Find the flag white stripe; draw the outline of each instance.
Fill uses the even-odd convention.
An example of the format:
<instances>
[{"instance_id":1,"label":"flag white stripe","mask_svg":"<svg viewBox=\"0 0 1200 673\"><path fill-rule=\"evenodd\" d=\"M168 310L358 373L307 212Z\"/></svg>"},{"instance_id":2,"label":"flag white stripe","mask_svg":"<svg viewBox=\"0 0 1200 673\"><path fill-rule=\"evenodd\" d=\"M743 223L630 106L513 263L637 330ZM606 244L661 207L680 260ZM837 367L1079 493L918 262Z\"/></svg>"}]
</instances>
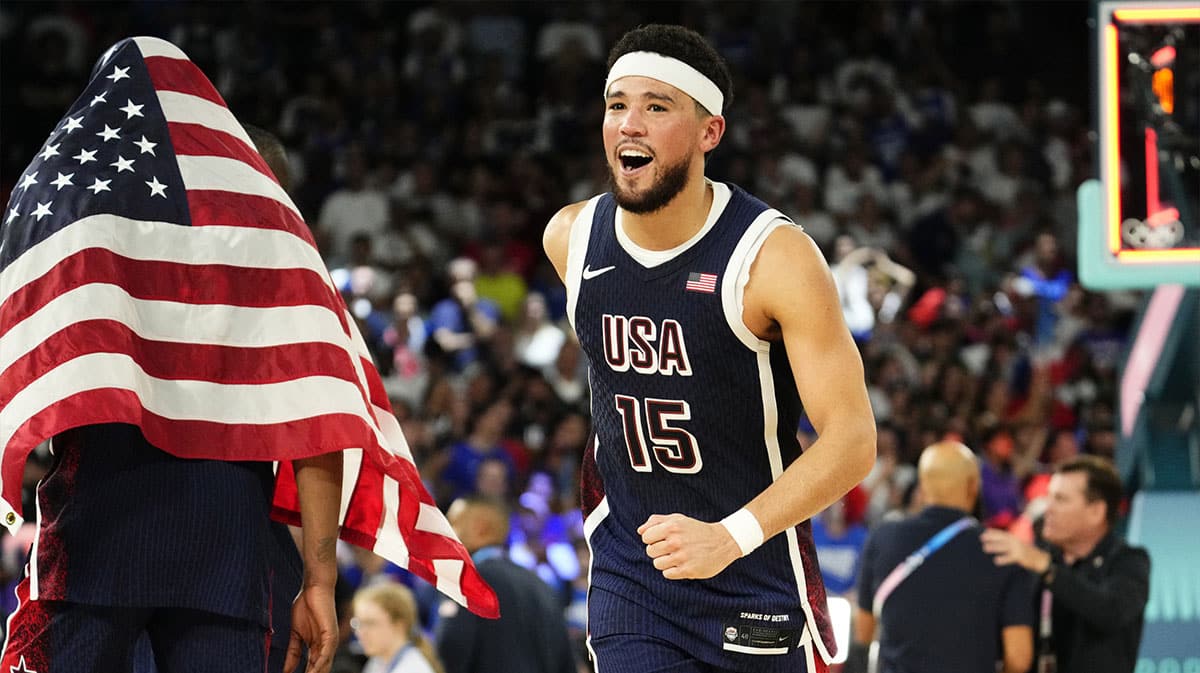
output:
<instances>
[{"instance_id":1,"label":"flag white stripe","mask_svg":"<svg viewBox=\"0 0 1200 673\"><path fill-rule=\"evenodd\" d=\"M374 413L376 425L384 437L386 443L384 447L394 455L415 463L411 450L404 436L399 422L390 410L373 404L372 409Z\"/></svg>"},{"instance_id":2,"label":"flag white stripe","mask_svg":"<svg viewBox=\"0 0 1200 673\"><path fill-rule=\"evenodd\" d=\"M341 497L338 518L339 526L344 523L354 491L358 481L363 458L363 450L359 448L348 448L343 451L343 471Z\"/></svg>"},{"instance_id":3,"label":"flag white stripe","mask_svg":"<svg viewBox=\"0 0 1200 673\"><path fill-rule=\"evenodd\" d=\"M415 529L438 534L445 536L453 537L454 533L453 529L437 507L426 503L420 503L420 507Z\"/></svg>"},{"instance_id":4,"label":"flag white stripe","mask_svg":"<svg viewBox=\"0 0 1200 673\"><path fill-rule=\"evenodd\" d=\"M173 123L181 123L196 124L210 129L227 133L242 140L250 149L255 147L245 130L226 107L200 97L182 92L159 90L157 94L160 105L167 121Z\"/></svg>"},{"instance_id":5,"label":"flag white stripe","mask_svg":"<svg viewBox=\"0 0 1200 673\"><path fill-rule=\"evenodd\" d=\"M361 394L353 383L332 377L316 376L276 383L244 384L222 384L205 381L161 379L147 375L131 357L122 354L96 353L76 358L57 367L19 391L0 412L0 447L7 446L21 425L48 406L76 393L103 388L125 389L136 392L144 409L163 417L180 420L200 420L220 423L266 425L337 413L350 414L365 418Z\"/></svg>"},{"instance_id":6,"label":"flag white stripe","mask_svg":"<svg viewBox=\"0 0 1200 673\"><path fill-rule=\"evenodd\" d=\"M0 304L27 282L42 276L64 259L84 249L103 248L132 259L197 265L214 264L256 269L307 269L317 274L331 291L335 291L325 266L315 248L305 240L287 232L278 230L222 225L199 227L188 227L166 222L135 220L107 214L86 217L58 231L27 250L0 273Z\"/></svg>"},{"instance_id":7,"label":"flag white stripe","mask_svg":"<svg viewBox=\"0 0 1200 673\"><path fill-rule=\"evenodd\" d=\"M303 219L298 209L280 185L246 163L242 161L225 157L207 156L177 155L177 161L184 186L189 190L213 190L255 195L269 198L292 210L298 218Z\"/></svg>"},{"instance_id":8,"label":"flag white stripe","mask_svg":"<svg viewBox=\"0 0 1200 673\"><path fill-rule=\"evenodd\" d=\"M376 536L376 542L372 550L379 555L384 557L401 566L407 567L410 558L408 546L402 535L397 516L399 510L400 492L400 486L398 481L385 475L383 479L382 495L383 503L383 514Z\"/></svg>"},{"instance_id":9,"label":"flag white stripe","mask_svg":"<svg viewBox=\"0 0 1200 673\"><path fill-rule=\"evenodd\" d=\"M176 59L189 60L185 53L173 44L159 38L142 36L133 38L144 58L158 56L162 56Z\"/></svg>"},{"instance_id":10,"label":"flag white stripe","mask_svg":"<svg viewBox=\"0 0 1200 673\"><path fill-rule=\"evenodd\" d=\"M195 304L134 298L118 285L96 283L76 288L58 296L15 326L5 335L6 347L0 354L0 373L27 352L35 350L52 335L77 322L105 319L121 323L145 339L177 343L240 347L267 347L304 343L326 343L346 349L346 335L335 314L320 306L242 307L219 304ZM357 360L348 351L347 358Z\"/></svg>"},{"instance_id":11,"label":"flag white stripe","mask_svg":"<svg viewBox=\"0 0 1200 673\"><path fill-rule=\"evenodd\" d=\"M466 605L467 601L461 590L461 577L464 565L463 560L453 559L433 559L432 562L437 579L436 589L462 605Z\"/></svg>"}]
</instances>

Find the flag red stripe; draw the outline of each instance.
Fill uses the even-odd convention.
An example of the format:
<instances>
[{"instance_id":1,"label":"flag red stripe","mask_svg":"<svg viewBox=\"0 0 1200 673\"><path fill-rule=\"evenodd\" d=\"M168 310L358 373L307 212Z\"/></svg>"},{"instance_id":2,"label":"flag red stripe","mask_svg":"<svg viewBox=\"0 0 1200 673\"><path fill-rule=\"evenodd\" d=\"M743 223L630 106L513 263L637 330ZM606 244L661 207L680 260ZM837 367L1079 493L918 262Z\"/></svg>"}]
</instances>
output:
<instances>
[{"instance_id":1,"label":"flag red stripe","mask_svg":"<svg viewBox=\"0 0 1200 673\"><path fill-rule=\"evenodd\" d=\"M215 265L195 265L153 260L134 260L102 248L87 248L65 258L45 274L14 292L0 307L0 335L4 335L14 326L40 309L56 297L75 288L94 283L105 283L120 286L133 297L146 300L163 300L197 304L219 304L248 307L302 306L321 298L327 298L326 307L340 316L342 303L320 276L308 269L268 269Z\"/></svg>"},{"instance_id":2,"label":"flag red stripe","mask_svg":"<svg viewBox=\"0 0 1200 673\"><path fill-rule=\"evenodd\" d=\"M179 156L214 156L237 160L248 164L260 173L278 183L265 161L257 151L242 140L228 133L196 124L179 122L169 122L167 126L175 154Z\"/></svg>"},{"instance_id":3,"label":"flag red stripe","mask_svg":"<svg viewBox=\"0 0 1200 673\"><path fill-rule=\"evenodd\" d=\"M22 467L29 452L44 439L74 427L103 423L126 423L139 425L149 442L169 453L184 458L223 460L289 460L327 453L361 445L370 432L361 418L352 414L335 413L271 424L230 424L199 420L168 418L144 409L134 392L122 389L102 388L75 393L51 404L19 426L4 453L4 497L19 503ZM9 472L11 462L16 464L15 472Z\"/></svg>"},{"instance_id":4,"label":"flag red stripe","mask_svg":"<svg viewBox=\"0 0 1200 673\"><path fill-rule=\"evenodd\" d=\"M225 107L226 103L204 74L193 62L164 56L152 56L144 59L147 70L155 89L178 92L196 96Z\"/></svg>"},{"instance_id":5,"label":"flag red stripe","mask_svg":"<svg viewBox=\"0 0 1200 673\"><path fill-rule=\"evenodd\" d=\"M187 190L192 226L221 225L283 230L303 239L315 248L313 237L306 223L292 210L271 198L256 195L214 190Z\"/></svg>"},{"instance_id":6,"label":"flag red stripe","mask_svg":"<svg viewBox=\"0 0 1200 673\"><path fill-rule=\"evenodd\" d=\"M370 358L362 355L359 356L361 366L368 372L366 378L368 398L370 402L382 408L390 409L390 400L388 396L381 377L377 375L371 377L370 372L375 371L375 366Z\"/></svg>"},{"instance_id":7,"label":"flag red stripe","mask_svg":"<svg viewBox=\"0 0 1200 673\"><path fill-rule=\"evenodd\" d=\"M403 491L406 488L419 498L409 498L412 502L411 510L404 510L405 502L401 502L402 512L409 516L414 526L419 514L419 504L423 502L430 505L436 504L424 487L418 470L411 460L399 457L388 452L383 452L374 459L382 472L391 476L398 481Z\"/></svg>"},{"instance_id":8,"label":"flag red stripe","mask_svg":"<svg viewBox=\"0 0 1200 673\"><path fill-rule=\"evenodd\" d=\"M293 464L289 461L282 461L277 464L275 489L272 502L272 518L290 525L300 526L298 494L295 482Z\"/></svg>"},{"instance_id":9,"label":"flag red stripe","mask_svg":"<svg viewBox=\"0 0 1200 673\"><path fill-rule=\"evenodd\" d=\"M160 341L142 338L126 325L115 320L91 320L73 324L51 336L38 347L20 357L0 375L0 390L20 390L63 363L87 354L117 352L129 355L151 377L170 380L196 380L231 385L264 384L281 382L312 376L339 378L356 384L354 379L347 378L347 351L335 345L317 342L250 348Z\"/></svg>"},{"instance_id":10,"label":"flag red stripe","mask_svg":"<svg viewBox=\"0 0 1200 673\"><path fill-rule=\"evenodd\" d=\"M409 545L418 546L427 552L427 556L431 558L453 558L459 556L455 553L455 549L460 547L460 543L442 534L414 529L408 537Z\"/></svg>"},{"instance_id":11,"label":"flag red stripe","mask_svg":"<svg viewBox=\"0 0 1200 673\"><path fill-rule=\"evenodd\" d=\"M373 536L378 529L383 517L383 502L382 495L383 473L372 464L365 451L358 473L357 482L351 496L343 527L352 530L366 532Z\"/></svg>"}]
</instances>

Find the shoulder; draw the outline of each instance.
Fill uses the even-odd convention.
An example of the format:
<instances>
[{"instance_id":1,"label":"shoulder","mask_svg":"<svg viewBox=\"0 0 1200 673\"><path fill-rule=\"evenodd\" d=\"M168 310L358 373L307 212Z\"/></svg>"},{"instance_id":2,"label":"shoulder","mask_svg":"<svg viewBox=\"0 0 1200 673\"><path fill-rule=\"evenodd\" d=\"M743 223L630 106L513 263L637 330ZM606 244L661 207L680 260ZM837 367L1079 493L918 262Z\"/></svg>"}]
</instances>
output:
<instances>
[{"instance_id":1,"label":"shoulder","mask_svg":"<svg viewBox=\"0 0 1200 673\"><path fill-rule=\"evenodd\" d=\"M904 529L909 527L906 519L879 522L867 531L865 544L873 549L888 548L899 538L905 537Z\"/></svg>"},{"instance_id":2,"label":"shoulder","mask_svg":"<svg viewBox=\"0 0 1200 673\"><path fill-rule=\"evenodd\" d=\"M418 649L414 647L409 649L398 663L396 673L435 673L433 669L423 653Z\"/></svg>"},{"instance_id":3,"label":"shoulder","mask_svg":"<svg viewBox=\"0 0 1200 673\"><path fill-rule=\"evenodd\" d=\"M746 307L771 322L782 325L789 317L791 324L828 327L841 324L841 311L832 275L822 253L811 237L798 226L791 223L771 229L751 264L745 299ZM812 316L827 316L829 324L815 323Z\"/></svg>"},{"instance_id":4,"label":"shoulder","mask_svg":"<svg viewBox=\"0 0 1200 673\"><path fill-rule=\"evenodd\" d=\"M804 290L827 285L832 282L824 257L814 241L801 227L788 223L773 228L766 237L751 266L751 291L757 290L759 294L781 294L795 298L798 290Z\"/></svg>"},{"instance_id":5,"label":"shoulder","mask_svg":"<svg viewBox=\"0 0 1200 673\"><path fill-rule=\"evenodd\" d=\"M1122 540L1118 545L1113 557L1113 561L1142 569L1148 574L1151 561L1148 551L1143 547L1131 545Z\"/></svg>"},{"instance_id":6,"label":"shoulder","mask_svg":"<svg viewBox=\"0 0 1200 673\"><path fill-rule=\"evenodd\" d=\"M496 557L484 560L476 564L477 570L484 579L490 581L496 578L505 577L509 577L515 573L512 572L520 567L504 557Z\"/></svg>"},{"instance_id":7,"label":"shoulder","mask_svg":"<svg viewBox=\"0 0 1200 673\"><path fill-rule=\"evenodd\" d=\"M475 305L479 310L493 318L497 318L500 316L501 312L499 305L492 299L485 297L479 297L476 302Z\"/></svg>"},{"instance_id":8,"label":"shoulder","mask_svg":"<svg viewBox=\"0 0 1200 673\"><path fill-rule=\"evenodd\" d=\"M776 268L788 268L798 261L807 262L818 267L827 267L824 257L819 248L809 235L799 226L784 218L779 218L774 221L784 223L770 230L757 259L761 265ZM803 269L793 268L792 271L803 271Z\"/></svg>"},{"instance_id":9,"label":"shoulder","mask_svg":"<svg viewBox=\"0 0 1200 673\"><path fill-rule=\"evenodd\" d=\"M547 225L546 232L556 232L562 229L569 230L572 224L586 206L589 200L585 200L569 204L561 208L552 216Z\"/></svg>"},{"instance_id":10,"label":"shoulder","mask_svg":"<svg viewBox=\"0 0 1200 673\"><path fill-rule=\"evenodd\" d=\"M563 207L550 219L543 233L543 246L547 255L559 273L560 278L565 278L566 263L571 230L574 223L589 201L580 201Z\"/></svg>"},{"instance_id":11,"label":"shoulder","mask_svg":"<svg viewBox=\"0 0 1200 673\"><path fill-rule=\"evenodd\" d=\"M460 306L453 299L447 298L439 301L432 307L428 321L430 324L437 324L450 319L460 313Z\"/></svg>"}]
</instances>

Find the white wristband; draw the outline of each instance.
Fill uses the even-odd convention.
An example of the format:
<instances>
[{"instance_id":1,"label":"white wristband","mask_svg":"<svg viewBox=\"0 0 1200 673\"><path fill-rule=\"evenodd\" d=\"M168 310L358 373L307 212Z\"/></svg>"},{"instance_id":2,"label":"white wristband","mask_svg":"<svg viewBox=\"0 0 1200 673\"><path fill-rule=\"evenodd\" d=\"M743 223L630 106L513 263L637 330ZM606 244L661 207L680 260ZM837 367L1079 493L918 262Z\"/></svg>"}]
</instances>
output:
<instances>
[{"instance_id":1,"label":"white wristband","mask_svg":"<svg viewBox=\"0 0 1200 673\"><path fill-rule=\"evenodd\" d=\"M740 548L743 557L748 555L762 544L764 540L764 536L761 526L755 517L749 510L742 508L721 520L720 524L724 526Z\"/></svg>"}]
</instances>

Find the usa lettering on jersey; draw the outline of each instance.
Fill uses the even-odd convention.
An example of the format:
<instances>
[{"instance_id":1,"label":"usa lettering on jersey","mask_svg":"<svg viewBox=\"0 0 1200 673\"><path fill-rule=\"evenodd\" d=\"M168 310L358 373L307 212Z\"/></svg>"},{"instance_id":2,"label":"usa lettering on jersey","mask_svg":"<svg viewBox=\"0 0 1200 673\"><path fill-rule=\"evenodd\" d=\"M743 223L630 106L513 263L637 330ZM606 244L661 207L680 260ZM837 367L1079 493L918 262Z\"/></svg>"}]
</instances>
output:
<instances>
[{"instance_id":1,"label":"usa lettering on jersey","mask_svg":"<svg viewBox=\"0 0 1200 673\"><path fill-rule=\"evenodd\" d=\"M659 325L647 317L604 314L602 318L602 329L605 359L609 367L616 372L625 372L631 370L639 374L692 376L692 369L688 356L681 325L674 319L664 319Z\"/></svg>"}]
</instances>

